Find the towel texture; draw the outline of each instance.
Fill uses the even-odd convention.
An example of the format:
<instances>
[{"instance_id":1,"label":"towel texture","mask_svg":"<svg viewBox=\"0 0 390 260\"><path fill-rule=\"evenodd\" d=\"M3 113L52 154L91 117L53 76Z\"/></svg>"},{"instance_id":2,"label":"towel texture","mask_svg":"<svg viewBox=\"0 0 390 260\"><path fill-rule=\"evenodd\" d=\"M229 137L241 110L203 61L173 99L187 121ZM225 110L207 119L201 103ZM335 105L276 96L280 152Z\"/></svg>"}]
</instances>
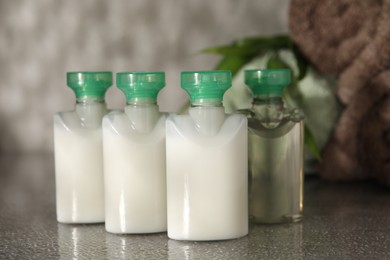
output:
<instances>
[{"instance_id":1,"label":"towel texture","mask_svg":"<svg viewBox=\"0 0 390 260\"><path fill-rule=\"evenodd\" d=\"M338 1L328 0L317 1L307 0L292 0L290 7L289 27L291 36L304 54L320 72L335 75L338 79L337 96L345 108L323 153L323 161L320 166L319 171L322 176L334 180L348 180L375 177L390 186L390 0L342 0Z\"/></svg>"}]
</instances>

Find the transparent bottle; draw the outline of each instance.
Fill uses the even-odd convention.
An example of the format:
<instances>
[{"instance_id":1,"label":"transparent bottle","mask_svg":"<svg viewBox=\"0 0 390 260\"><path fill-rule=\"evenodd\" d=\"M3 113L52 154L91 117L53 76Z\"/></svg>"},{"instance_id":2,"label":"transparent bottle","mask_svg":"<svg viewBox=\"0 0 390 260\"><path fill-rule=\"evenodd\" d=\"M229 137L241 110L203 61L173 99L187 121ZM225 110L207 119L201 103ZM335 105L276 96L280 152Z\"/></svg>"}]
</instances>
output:
<instances>
[{"instance_id":1,"label":"transparent bottle","mask_svg":"<svg viewBox=\"0 0 390 260\"><path fill-rule=\"evenodd\" d=\"M103 120L103 143L104 165L106 218L105 227L108 232L117 233L149 233L166 231L167 227L166 204L166 188L165 115L160 112L156 101L158 93L165 85L165 72L124 72L117 74L116 81L118 87L126 96L127 104L123 111L114 111L105 116Z\"/></svg>"},{"instance_id":2,"label":"transparent bottle","mask_svg":"<svg viewBox=\"0 0 390 260\"><path fill-rule=\"evenodd\" d=\"M251 112L248 119L249 155L249 212L251 221L257 223L273 223L296 222L302 219L303 199L303 116L298 109L287 109L282 98L282 93L285 87L290 84L291 80L290 70L286 69L279 70L245 70L245 82L251 90L254 97Z\"/></svg>"},{"instance_id":3,"label":"transparent bottle","mask_svg":"<svg viewBox=\"0 0 390 260\"><path fill-rule=\"evenodd\" d=\"M55 160L56 194L57 221L65 223L93 223L104 222L104 193L103 170L102 135L101 124L103 116L107 113L107 109L104 97L107 90L112 84L112 72L69 72L67 75L67 85L75 92L76 100L75 110L67 112L59 112L54 115L54 140Z\"/></svg>"},{"instance_id":4,"label":"transparent bottle","mask_svg":"<svg viewBox=\"0 0 390 260\"><path fill-rule=\"evenodd\" d=\"M187 91L190 97L191 105L188 115L170 115L166 122L167 168L168 232L170 238L180 240L216 240L231 239L245 236L248 232L248 211L247 140L247 118L241 114L226 115L222 106L222 98L225 92L231 85L231 71L209 71L207 72L182 72L181 77L182 88Z\"/></svg>"}]
</instances>

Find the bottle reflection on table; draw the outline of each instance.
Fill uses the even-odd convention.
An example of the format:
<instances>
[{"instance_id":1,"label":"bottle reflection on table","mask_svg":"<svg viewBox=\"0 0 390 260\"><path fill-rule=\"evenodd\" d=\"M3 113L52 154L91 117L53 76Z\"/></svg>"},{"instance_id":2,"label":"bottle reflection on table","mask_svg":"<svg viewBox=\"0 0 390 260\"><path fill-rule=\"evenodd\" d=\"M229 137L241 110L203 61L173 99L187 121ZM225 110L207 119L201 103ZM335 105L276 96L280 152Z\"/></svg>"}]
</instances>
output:
<instances>
[{"instance_id":1,"label":"bottle reflection on table","mask_svg":"<svg viewBox=\"0 0 390 260\"><path fill-rule=\"evenodd\" d=\"M75 260L82 259L106 259L105 237L104 235L105 231L103 225L76 225L58 224L58 241L59 255L61 260L65 260L71 259Z\"/></svg>"}]
</instances>

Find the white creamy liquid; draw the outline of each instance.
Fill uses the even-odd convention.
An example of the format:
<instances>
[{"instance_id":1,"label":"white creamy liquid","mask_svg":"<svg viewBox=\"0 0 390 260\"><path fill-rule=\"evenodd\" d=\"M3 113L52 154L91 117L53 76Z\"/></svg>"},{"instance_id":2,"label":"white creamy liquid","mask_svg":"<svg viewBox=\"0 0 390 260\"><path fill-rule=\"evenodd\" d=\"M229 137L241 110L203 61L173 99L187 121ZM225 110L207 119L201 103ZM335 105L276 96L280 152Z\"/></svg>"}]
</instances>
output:
<instances>
[{"instance_id":1,"label":"white creamy liquid","mask_svg":"<svg viewBox=\"0 0 390 260\"><path fill-rule=\"evenodd\" d=\"M248 218L247 135L247 119L241 115L232 115L225 118L222 107L203 108L190 108L190 115L179 116L171 115L166 121L167 155L167 183L168 215L168 236L173 239L184 240L221 240L242 237L248 233Z\"/></svg>"},{"instance_id":2,"label":"white creamy liquid","mask_svg":"<svg viewBox=\"0 0 390 260\"><path fill-rule=\"evenodd\" d=\"M65 223L93 223L104 222L104 195L103 170L101 120L106 111L104 103L83 105L77 103L75 111L69 112L57 113L54 117L54 135L55 157L56 193L57 221Z\"/></svg>"},{"instance_id":3,"label":"white creamy liquid","mask_svg":"<svg viewBox=\"0 0 390 260\"><path fill-rule=\"evenodd\" d=\"M105 179L106 231L114 233L149 233L166 231L167 227L166 204L166 169L165 146L165 117L158 112L157 106L134 107L126 106L125 113L118 111L108 114L103 120L104 171Z\"/></svg>"}]
</instances>

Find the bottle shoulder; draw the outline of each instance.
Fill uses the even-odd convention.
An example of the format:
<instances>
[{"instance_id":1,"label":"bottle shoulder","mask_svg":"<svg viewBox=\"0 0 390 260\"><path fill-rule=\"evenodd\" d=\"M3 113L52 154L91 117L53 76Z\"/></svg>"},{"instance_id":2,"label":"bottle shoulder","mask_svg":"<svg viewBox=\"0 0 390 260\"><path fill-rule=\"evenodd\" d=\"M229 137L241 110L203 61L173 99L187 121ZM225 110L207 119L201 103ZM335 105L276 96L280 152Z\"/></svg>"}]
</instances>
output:
<instances>
[{"instance_id":1,"label":"bottle shoulder","mask_svg":"<svg viewBox=\"0 0 390 260\"><path fill-rule=\"evenodd\" d=\"M284 136L290 133L295 132L300 133L302 141L303 140L304 124L303 120L297 121L283 120L275 124L264 123L259 120L250 118L248 120L248 127L249 135L255 135L260 136L264 138L276 138Z\"/></svg>"},{"instance_id":2,"label":"bottle shoulder","mask_svg":"<svg viewBox=\"0 0 390 260\"><path fill-rule=\"evenodd\" d=\"M127 114L124 110L113 110L106 114L103 118L103 122L106 122L106 124L110 124L114 126L118 124L123 125L129 127L133 124L134 124L134 121L141 122L146 122L158 124L161 121L165 121L168 116L168 114L159 112L150 114L132 115Z\"/></svg>"},{"instance_id":3,"label":"bottle shoulder","mask_svg":"<svg viewBox=\"0 0 390 260\"><path fill-rule=\"evenodd\" d=\"M276 127L283 122L289 121L297 123L304 120L304 116L302 111L296 108L289 108L272 106L263 106L254 106L248 109L243 109L236 112L246 116L250 121L258 121L268 128L272 128Z\"/></svg>"},{"instance_id":4,"label":"bottle shoulder","mask_svg":"<svg viewBox=\"0 0 390 260\"><path fill-rule=\"evenodd\" d=\"M171 140L179 138L180 139L189 141L197 145L201 146L205 146L220 145L228 142L237 138L242 138L246 140L247 136L247 119L244 115L238 114L227 115L223 123L218 132L214 135L210 136L200 132L198 128L195 123L189 115L182 115L170 114L166 121L166 132L167 140L170 139Z\"/></svg>"},{"instance_id":5,"label":"bottle shoulder","mask_svg":"<svg viewBox=\"0 0 390 260\"><path fill-rule=\"evenodd\" d=\"M104 115L108 113L108 110L104 102L92 102L88 103L77 103L73 110L57 112L54 116L54 123L56 127L62 127L68 129L79 129L89 130L100 129Z\"/></svg>"},{"instance_id":6,"label":"bottle shoulder","mask_svg":"<svg viewBox=\"0 0 390 260\"><path fill-rule=\"evenodd\" d=\"M99 130L101 129L103 114L96 114L92 113L86 116L82 116L74 110L72 111L68 111L58 112L54 114L53 121L55 128L60 128L64 129L68 131L78 131L76 130L84 131Z\"/></svg>"},{"instance_id":7,"label":"bottle shoulder","mask_svg":"<svg viewBox=\"0 0 390 260\"><path fill-rule=\"evenodd\" d=\"M181 126L184 127L184 126L189 127L195 127L195 123L192 116L188 114L179 114L171 113L166 116L166 121L170 123L179 127ZM235 113L233 114L224 114L223 119L223 126L227 124L232 125L236 125L234 126L239 127L243 124L247 124L247 116L244 115L240 113Z\"/></svg>"},{"instance_id":8,"label":"bottle shoulder","mask_svg":"<svg viewBox=\"0 0 390 260\"><path fill-rule=\"evenodd\" d=\"M119 109L115 110L110 110L104 117L105 120L127 120L135 119L140 117L144 120L146 120L151 117L160 118L167 118L169 114L162 112L157 112L153 111L144 113L133 113L135 114L126 113L126 111L122 109Z\"/></svg>"},{"instance_id":9,"label":"bottle shoulder","mask_svg":"<svg viewBox=\"0 0 390 260\"><path fill-rule=\"evenodd\" d=\"M162 113L154 114L155 117L151 116L143 115L134 115L132 116L126 113L122 110L116 110L118 111L113 111L106 115L103 119L103 131L104 135L109 135L121 137L138 142L145 142L149 140L163 139L165 135L165 126L166 114Z\"/></svg>"}]
</instances>

